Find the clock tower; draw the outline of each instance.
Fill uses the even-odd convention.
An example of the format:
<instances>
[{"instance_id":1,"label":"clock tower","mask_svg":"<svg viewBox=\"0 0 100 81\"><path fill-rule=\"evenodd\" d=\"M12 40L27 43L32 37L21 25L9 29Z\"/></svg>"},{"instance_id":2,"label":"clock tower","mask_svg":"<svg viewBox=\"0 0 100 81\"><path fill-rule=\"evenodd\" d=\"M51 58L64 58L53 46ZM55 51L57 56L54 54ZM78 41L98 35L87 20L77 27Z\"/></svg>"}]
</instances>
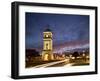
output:
<instances>
[{"instance_id":1,"label":"clock tower","mask_svg":"<svg viewBox=\"0 0 100 81\"><path fill-rule=\"evenodd\" d=\"M43 45L42 58L44 61L48 61L53 60L53 44L52 37L52 33L50 29L46 29L43 33Z\"/></svg>"}]
</instances>

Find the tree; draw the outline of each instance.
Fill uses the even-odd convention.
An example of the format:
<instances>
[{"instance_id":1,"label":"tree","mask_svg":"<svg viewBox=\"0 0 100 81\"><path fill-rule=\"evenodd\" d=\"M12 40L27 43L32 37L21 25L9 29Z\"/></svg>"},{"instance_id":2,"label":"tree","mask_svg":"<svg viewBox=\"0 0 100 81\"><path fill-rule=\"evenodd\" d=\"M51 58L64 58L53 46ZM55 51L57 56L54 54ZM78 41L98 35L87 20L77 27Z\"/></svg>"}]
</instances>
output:
<instances>
[{"instance_id":1,"label":"tree","mask_svg":"<svg viewBox=\"0 0 100 81\"><path fill-rule=\"evenodd\" d=\"M31 56L31 57L34 56L35 57L40 56L39 52L35 49L26 49L26 57Z\"/></svg>"},{"instance_id":2,"label":"tree","mask_svg":"<svg viewBox=\"0 0 100 81\"><path fill-rule=\"evenodd\" d=\"M79 55L79 53L77 52L75 52L71 55L73 55L74 58L75 56L75 60Z\"/></svg>"}]
</instances>

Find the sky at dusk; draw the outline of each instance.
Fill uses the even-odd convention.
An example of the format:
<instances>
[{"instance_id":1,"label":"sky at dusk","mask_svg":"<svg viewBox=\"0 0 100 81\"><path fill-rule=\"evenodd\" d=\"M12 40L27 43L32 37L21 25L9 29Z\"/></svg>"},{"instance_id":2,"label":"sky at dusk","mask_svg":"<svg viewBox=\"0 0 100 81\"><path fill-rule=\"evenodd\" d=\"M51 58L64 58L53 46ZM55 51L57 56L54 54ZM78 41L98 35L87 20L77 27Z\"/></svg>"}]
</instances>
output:
<instances>
[{"instance_id":1,"label":"sky at dusk","mask_svg":"<svg viewBox=\"0 0 100 81\"><path fill-rule=\"evenodd\" d=\"M43 43L43 31L47 28L51 29L51 30L53 34L53 45L56 45L61 44L66 42L75 41L79 41L88 40L89 42L89 16L87 15L79 15L63 14L57 14L41 13L32 13L26 12L25 17L25 21L26 19L25 24L26 28L25 30L26 32L25 37L26 35L25 40L26 49L27 48L37 48L42 47Z\"/></svg>"}]
</instances>

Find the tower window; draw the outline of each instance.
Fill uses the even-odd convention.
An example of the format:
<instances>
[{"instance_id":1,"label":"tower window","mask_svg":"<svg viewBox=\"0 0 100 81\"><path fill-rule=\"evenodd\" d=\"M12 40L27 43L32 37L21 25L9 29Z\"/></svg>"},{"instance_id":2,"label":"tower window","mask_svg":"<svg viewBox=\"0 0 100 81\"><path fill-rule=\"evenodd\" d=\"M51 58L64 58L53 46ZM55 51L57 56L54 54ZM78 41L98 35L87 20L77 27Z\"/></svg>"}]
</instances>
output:
<instances>
[{"instance_id":1,"label":"tower window","mask_svg":"<svg viewBox=\"0 0 100 81\"><path fill-rule=\"evenodd\" d=\"M46 49L48 49L48 44L46 44Z\"/></svg>"},{"instance_id":2,"label":"tower window","mask_svg":"<svg viewBox=\"0 0 100 81\"><path fill-rule=\"evenodd\" d=\"M44 37L48 37L48 35L44 35Z\"/></svg>"},{"instance_id":3,"label":"tower window","mask_svg":"<svg viewBox=\"0 0 100 81\"><path fill-rule=\"evenodd\" d=\"M45 36L48 37L48 35Z\"/></svg>"}]
</instances>

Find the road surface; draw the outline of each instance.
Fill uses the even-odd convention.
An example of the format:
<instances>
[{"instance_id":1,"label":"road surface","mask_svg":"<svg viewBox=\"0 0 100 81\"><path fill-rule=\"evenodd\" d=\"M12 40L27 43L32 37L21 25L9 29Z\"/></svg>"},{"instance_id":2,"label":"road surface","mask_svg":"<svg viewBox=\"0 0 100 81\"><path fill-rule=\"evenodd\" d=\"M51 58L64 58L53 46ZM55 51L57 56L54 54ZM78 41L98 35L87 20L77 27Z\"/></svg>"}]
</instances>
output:
<instances>
[{"instance_id":1,"label":"road surface","mask_svg":"<svg viewBox=\"0 0 100 81\"><path fill-rule=\"evenodd\" d=\"M40 68L51 67L55 67L62 66L67 67L72 65L73 64L69 64L69 59L64 59L66 60L63 60L55 62L43 64L35 66L33 67L36 68Z\"/></svg>"}]
</instances>

